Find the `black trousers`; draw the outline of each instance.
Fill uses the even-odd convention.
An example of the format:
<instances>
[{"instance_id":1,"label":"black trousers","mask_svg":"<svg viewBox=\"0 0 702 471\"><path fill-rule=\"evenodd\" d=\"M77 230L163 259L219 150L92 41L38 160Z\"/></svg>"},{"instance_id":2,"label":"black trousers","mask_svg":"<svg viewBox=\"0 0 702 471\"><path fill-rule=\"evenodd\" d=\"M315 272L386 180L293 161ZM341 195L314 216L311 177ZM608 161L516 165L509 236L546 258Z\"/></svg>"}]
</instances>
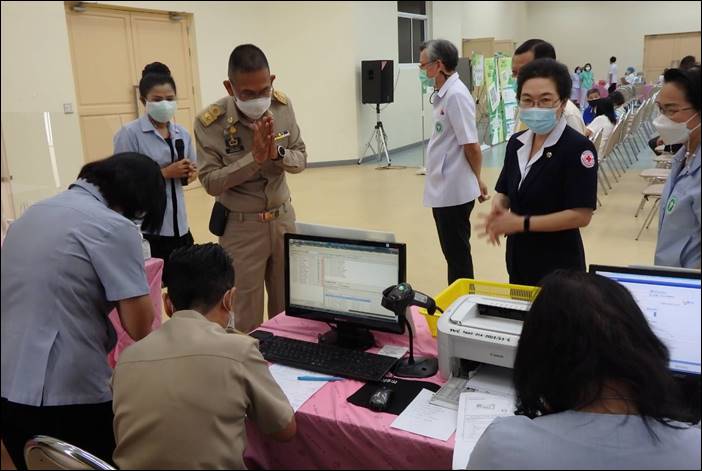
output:
<instances>
[{"instance_id":1,"label":"black trousers","mask_svg":"<svg viewBox=\"0 0 702 471\"><path fill-rule=\"evenodd\" d=\"M608 88L608 93L610 94L616 91L617 85L616 83L611 83Z\"/></svg>"},{"instance_id":2,"label":"black trousers","mask_svg":"<svg viewBox=\"0 0 702 471\"><path fill-rule=\"evenodd\" d=\"M443 254L448 265L448 285L461 278L474 278L474 274L470 242L471 229L469 217L474 207L475 201L460 205L432 209Z\"/></svg>"},{"instance_id":3,"label":"black trousers","mask_svg":"<svg viewBox=\"0 0 702 471\"><path fill-rule=\"evenodd\" d=\"M31 406L9 402L3 397L1 402L2 422L2 439L17 469L26 469L23 451L27 441L37 435L45 435L61 440L78 447L110 463L115 447L115 441L113 431L113 421L112 402L97 404L58 406Z\"/></svg>"},{"instance_id":4,"label":"black trousers","mask_svg":"<svg viewBox=\"0 0 702 471\"><path fill-rule=\"evenodd\" d=\"M146 234L144 234L144 238L149 242L151 250L151 254L153 258L159 258L164 260L163 278L164 286L166 285L168 266L168 260L172 252L179 248L192 246L194 244L194 240L190 231L189 231L181 237L169 236L161 236Z\"/></svg>"}]
</instances>

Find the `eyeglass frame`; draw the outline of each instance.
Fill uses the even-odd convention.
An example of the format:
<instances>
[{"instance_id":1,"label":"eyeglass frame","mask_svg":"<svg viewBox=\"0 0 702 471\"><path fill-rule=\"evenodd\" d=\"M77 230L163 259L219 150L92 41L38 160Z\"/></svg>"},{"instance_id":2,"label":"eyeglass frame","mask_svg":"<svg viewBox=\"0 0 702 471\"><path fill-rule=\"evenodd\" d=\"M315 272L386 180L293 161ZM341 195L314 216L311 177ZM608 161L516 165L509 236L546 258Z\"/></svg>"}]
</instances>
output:
<instances>
[{"instance_id":1,"label":"eyeglass frame","mask_svg":"<svg viewBox=\"0 0 702 471\"><path fill-rule=\"evenodd\" d=\"M540 105L542 100L532 100L532 105L530 106L523 106L523 102L521 97L518 102L519 107L522 108L533 108L535 107L541 109L551 109L558 108L563 101L559 98L556 99L556 103L554 103L554 106L538 106Z\"/></svg>"},{"instance_id":2,"label":"eyeglass frame","mask_svg":"<svg viewBox=\"0 0 702 471\"><path fill-rule=\"evenodd\" d=\"M420 63L419 62L418 66L420 70L425 70L427 66L428 66L439 61L440 60L435 60L428 62L424 64Z\"/></svg>"},{"instance_id":3,"label":"eyeglass frame","mask_svg":"<svg viewBox=\"0 0 702 471\"><path fill-rule=\"evenodd\" d=\"M667 110L663 107L657 102L655 102L657 108L660 114L662 114L669 118L671 118L682 111L693 110L695 109L693 107L689 107L679 108L675 110L674 111L669 109Z\"/></svg>"}]
</instances>

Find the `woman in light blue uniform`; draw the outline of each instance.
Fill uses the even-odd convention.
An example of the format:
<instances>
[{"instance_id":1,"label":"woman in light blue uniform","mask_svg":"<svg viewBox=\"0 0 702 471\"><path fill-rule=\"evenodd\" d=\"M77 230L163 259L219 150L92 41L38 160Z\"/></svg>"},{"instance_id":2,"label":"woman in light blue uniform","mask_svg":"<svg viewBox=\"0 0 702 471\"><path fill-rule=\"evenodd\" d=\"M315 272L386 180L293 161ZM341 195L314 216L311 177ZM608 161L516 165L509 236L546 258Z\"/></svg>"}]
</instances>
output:
<instances>
[{"instance_id":1,"label":"woman in light blue uniform","mask_svg":"<svg viewBox=\"0 0 702 471\"><path fill-rule=\"evenodd\" d=\"M31 206L10 226L2 249L0 294L1 306L1 407L3 426L2 438L15 465L26 470L23 449L28 440L37 435L48 435L75 445L109 462L115 447L110 379L112 374L106 355L115 347L117 337L107 314L116 306L123 328L136 342L149 334L155 313L149 294L139 233L133 221L140 218L144 229L157 231L161 225L165 208L164 181L157 165L147 156L129 153L86 164L68 190Z\"/></svg>"},{"instance_id":2,"label":"woman in light blue uniform","mask_svg":"<svg viewBox=\"0 0 702 471\"><path fill-rule=\"evenodd\" d=\"M701 243L700 235L701 225L701 207L700 104L700 66L685 71L680 69L670 69L664 75L665 84L655 100L661 113L653 122L665 145L684 144L674 157L670 174L662 194L658 238L655 257L655 265L700 269Z\"/></svg>"},{"instance_id":3,"label":"woman in light blue uniform","mask_svg":"<svg viewBox=\"0 0 702 471\"><path fill-rule=\"evenodd\" d=\"M140 98L146 109L146 114L122 127L114 137L114 152L136 152L147 155L159 165L163 176L166 180L166 212L161 230L157 232L144 231L144 236L150 243L152 256L167 261L172 251L178 248L193 245L193 239L189 229L184 197L183 186L193 181L198 174L195 167L196 159L189 133L181 126L172 121L177 108L176 97L176 84L167 66L161 63L156 62L145 66L139 86Z\"/></svg>"}]
</instances>

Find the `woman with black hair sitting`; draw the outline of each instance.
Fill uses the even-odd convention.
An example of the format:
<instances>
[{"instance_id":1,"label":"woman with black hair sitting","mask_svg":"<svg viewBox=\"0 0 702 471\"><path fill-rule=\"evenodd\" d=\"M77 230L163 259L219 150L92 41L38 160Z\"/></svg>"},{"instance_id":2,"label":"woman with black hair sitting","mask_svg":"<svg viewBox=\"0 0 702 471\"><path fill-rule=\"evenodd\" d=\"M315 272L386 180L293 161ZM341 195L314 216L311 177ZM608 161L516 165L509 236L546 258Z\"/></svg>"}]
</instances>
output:
<instances>
[{"instance_id":1,"label":"woman with black hair sitting","mask_svg":"<svg viewBox=\"0 0 702 471\"><path fill-rule=\"evenodd\" d=\"M602 137L599 148L597 149L598 155L602 155L602 151L606 148L606 144L610 137L617 122L617 118L615 112L613 102L608 98L601 98L595 102L595 119L587 126L586 135L592 140L598 133L602 132Z\"/></svg>"},{"instance_id":2,"label":"woman with black hair sitting","mask_svg":"<svg viewBox=\"0 0 702 471\"><path fill-rule=\"evenodd\" d=\"M470 458L468 469L700 469L700 430L675 421L689 416L681 402L678 387L668 368L669 350L653 332L629 291L617 282L601 276L573 271L557 271L545 278L542 289L526 317L519 342L513 372L516 400L516 416L496 419L479 440Z\"/></svg>"}]
</instances>

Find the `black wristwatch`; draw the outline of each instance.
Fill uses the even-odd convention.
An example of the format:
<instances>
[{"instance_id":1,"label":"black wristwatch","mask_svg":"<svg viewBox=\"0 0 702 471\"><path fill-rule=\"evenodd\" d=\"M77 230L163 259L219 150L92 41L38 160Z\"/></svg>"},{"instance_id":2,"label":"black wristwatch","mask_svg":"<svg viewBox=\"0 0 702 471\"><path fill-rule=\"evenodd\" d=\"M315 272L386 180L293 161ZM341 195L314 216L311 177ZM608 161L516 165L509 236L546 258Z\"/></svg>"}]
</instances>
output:
<instances>
[{"instance_id":1,"label":"black wristwatch","mask_svg":"<svg viewBox=\"0 0 702 471\"><path fill-rule=\"evenodd\" d=\"M525 217L524 215L523 229L525 233L531 232L530 231L530 217L532 216L527 215Z\"/></svg>"},{"instance_id":2,"label":"black wristwatch","mask_svg":"<svg viewBox=\"0 0 702 471\"><path fill-rule=\"evenodd\" d=\"M283 159L286 156L287 152L285 148L279 145L278 147L277 145L277 158L276 158L272 160L276 161Z\"/></svg>"}]
</instances>

